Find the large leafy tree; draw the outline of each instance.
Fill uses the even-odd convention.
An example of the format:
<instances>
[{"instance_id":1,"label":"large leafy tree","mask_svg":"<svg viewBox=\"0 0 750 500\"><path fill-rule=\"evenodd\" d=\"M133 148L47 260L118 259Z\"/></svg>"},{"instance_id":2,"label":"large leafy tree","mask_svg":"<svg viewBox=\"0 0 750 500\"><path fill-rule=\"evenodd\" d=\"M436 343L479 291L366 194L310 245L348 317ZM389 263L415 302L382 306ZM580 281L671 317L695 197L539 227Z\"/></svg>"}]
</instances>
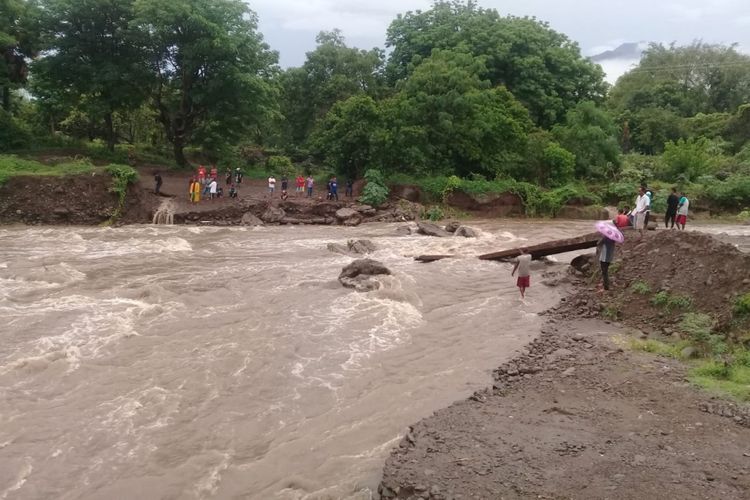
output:
<instances>
[{"instance_id":1,"label":"large leafy tree","mask_svg":"<svg viewBox=\"0 0 750 500\"><path fill-rule=\"evenodd\" d=\"M380 96L383 85L383 76L384 54L380 49L363 50L347 46L340 31L336 30L329 32L321 32L316 39L318 45L315 50L307 53L307 58L302 67L289 69L280 76L281 93L280 102L281 113L284 118L283 129L283 139L288 143L299 145L304 144L318 121L325 116L335 103L356 95Z\"/></svg>"},{"instance_id":2,"label":"large leafy tree","mask_svg":"<svg viewBox=\"0 0 750 500\"><path fill-rule=\"evenodd\" d=\"M602 178L612 174L619 163L620 147L617 140L618 133L612 119L607 113L592 102L582 102L567 114L565 123L555 126L552 132L562 146L575 155L576 163L576 176L583 178Z\"/></svg>"},{"instance_id":3,"label":"large leafy tree","mask_svg":"<svg viewBox=\"0 0 750 500\"><path fill-rule=\"evenodd\" d=\"M579 46L564 35L554 31L547 24L531 18L501 17L496 10L479 8L474 1L437 1L431 10L411 12L398 16L389 27L387 34L387 44L392 50L387 69L389 77L393 83L403 80L437 49L454 49L460 47L473 55L485 57L488 79L493 86L505 86L528 108L532 117L539 126L548 127L563 120L567 111L583 100L602 101L606 89L601 68L581 56Z\"/></svg>"},{"instance_id":4,"label":"large leafy tree","mask_svg":"<svg viewBox=\"0 0 750 500\"><path fill-rule=\"evenodd\" d=\"M690 117L698 113L734 112L739 106L750 101L750 56L738 52L735 46L713 45L697 42L688 46L653 44L646 50L638 66L620 78L611 92L610 105L616 112L630 111L635 112L647 108L665 109L683 117Z\"/></svg>"},{"instance_id":5,"label":"large leafy tree","mask_svg":"<svg viewBox=\"0 0 750 500\"><path fill-rule=\"evenodd\" d=\"M5 111L10 111L10 96L12 90L25 84L28 76L28 64L30 60L36 53L38 46L38 11L35 4L25 0L0 0L0 92L2 96L2 106Z\"/></svg>"},{"instance_id":6,"label":"large leafy tree","mask_svg":"<svg viewBox=\"0 0 750 500\"><path fill-rule=\"evenodd\" d=\"M136 19L135 25L145 38L145 47L155 79L152 97L167 138L173 147L175 159L179 165L187 165L184 147L193 144L215 148L249 134L257 133L259 125L275 111L273 88L269 82L276 70L277 54L269 50L257 29L257 16L240 0L135 0Z\"/></svg>"},{"instance_id":7,"label":"large leafy tree","mask_svg":"<svg viewBox=\"0 0 750 500\"><path fill-rule=\"evenodd\" d=\"M380 158L382 163L392 170L410 169L420 173L454 173L460 175L481 174L493 177L507 171L509 165L518 161L526 147L526 135L532 126L527 110L503 87L493 87L484 75L488 72L483 59L467 53L435 50L432 56L418 66L398 94L384 103L383 117L384 125Z\"/></svg>"},{"instance_id":8,"label":"large leafy tree","mask_svg":"<svg viewBox=\"0 0 750 500\"><path fill-rule=\"evenodd\" d=\"M110 149L114 149L117 139L115 127L115 116L117 112L139 107L147 97L146 89L150 81L143 52L140 48L138 34L130 27L133 20L133 0L44 0L42 7L42 34L46 53L37 63L35 77L39 81L36 87L43 102L63 102L88 116L93 123L103 120L103 135Z\"/></svg>"},{"instance_id":9,"label":"large leafy tree","mask_svg":"<svg viewBox=\"0 0 750 500\"><path fill-rule=\"evenodd\" d=\"M319 125L312 137L312 144L315 150L326 159L327 163L338 172L346 175L350 178L360 178L364 173L367 167L373 163L373 157L379 130L381 125L381 114L378 104L370 97L366 95L358 95L336 103Z\"/></svg>"}]
</instances>

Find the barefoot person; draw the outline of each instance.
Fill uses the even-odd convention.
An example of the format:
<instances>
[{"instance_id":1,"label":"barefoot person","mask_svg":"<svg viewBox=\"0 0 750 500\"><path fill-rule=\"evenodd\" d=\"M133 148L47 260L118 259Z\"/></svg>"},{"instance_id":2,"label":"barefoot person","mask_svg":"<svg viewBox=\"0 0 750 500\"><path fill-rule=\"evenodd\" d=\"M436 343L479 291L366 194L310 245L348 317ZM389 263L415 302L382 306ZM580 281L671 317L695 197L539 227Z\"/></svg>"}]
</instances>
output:
<instances>
[{"instance_id":1,"label":"barefoot person","mask_svg":"<svg viewBox=\"0 0 750 500\"><path fill-rule=\"evenodd\" d=\"M513 277L518 270L517 285L520 291L521 299L525 298L525 290L530 287L530 269L531 255L527 254L525 249L521 249L521 254L514 261L514 266L511 275Z\"/></svg>"}]
</instances>

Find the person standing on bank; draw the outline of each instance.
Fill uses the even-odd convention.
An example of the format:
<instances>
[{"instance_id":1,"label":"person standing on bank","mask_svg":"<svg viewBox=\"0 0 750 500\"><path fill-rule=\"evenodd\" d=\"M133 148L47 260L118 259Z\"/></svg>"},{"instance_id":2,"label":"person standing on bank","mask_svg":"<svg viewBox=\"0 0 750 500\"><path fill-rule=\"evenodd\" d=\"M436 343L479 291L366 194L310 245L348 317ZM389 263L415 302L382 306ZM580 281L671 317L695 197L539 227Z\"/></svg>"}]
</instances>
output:
<instances>
[{"instance_id":1,"label":"person standing on bank","mask_svg":"<svg viewBox=\"0 0 750 500\"><path fill-rule=\"evenodd\" d=\"M676 219L679 202L679 198L677 195L677 190L673 187L670 194L667 199L667 207L664 221L665 225L665 228L670 228L670 221L671 223L671 228L674 228Z\"/></svg>"},{"instance_id":2,"label":"person standing on bank","mask_svg":"<svg viewBox=\"0 0 750 500\"><path fill-rule=\"evenodd\" d=\"M159 172L158 171L154 173L155 189L154 191L156 195L160 195L160 191L163 181L163 180Z\"/></svg>"},{"instance_id":3,"label":"person standing on bank","mask_svg":"<svg viewBox=\"0 0 750 500\"><path fill-rule=\"evenodd\" d=\"M513 277L518 270L517 285L520 291L521 298L524 299L526 289L530 287L530 269L531 255L527 254L525 247L520 250L521 254L514 260L514 266L511 275Z\"/></svg>"},{"instance_id":4,"label":"person standing on bank","mask_svg":"<svg viewBox=\"0 0 750 500\"><path fill-rule=\"evenodd\" d=\"M605 236L597 243L597 253L600 264L603 282L603 290L609 290L610 284L608 271L610 266L614 259L615 249L615 241Z\"/></svg>"},{"instance_id":5,"label":"person standing on bank","mask_svg":"<svg viewBox=\"0 0 750 500\"><path fill-rule=\"evenodd\" d=\"M690 202L683 192L681 199L679 199L677 214L676 222L678 229L685 230L686 223L687 221Z\"/></svg>"},{"instance_id":6,"label":"person standing on bank","mask_svg":"<svg viewBox=\"0 0 750 500\"><path fill-rule=\"evenodd\" d=\"M640 237L642 239L645 226L646 214L650 205L650 199L646 194L646 190L642 185L639 190L639 194L636 200L634 212L634 228L639 231Z\"/></svg>"}]
</instances>

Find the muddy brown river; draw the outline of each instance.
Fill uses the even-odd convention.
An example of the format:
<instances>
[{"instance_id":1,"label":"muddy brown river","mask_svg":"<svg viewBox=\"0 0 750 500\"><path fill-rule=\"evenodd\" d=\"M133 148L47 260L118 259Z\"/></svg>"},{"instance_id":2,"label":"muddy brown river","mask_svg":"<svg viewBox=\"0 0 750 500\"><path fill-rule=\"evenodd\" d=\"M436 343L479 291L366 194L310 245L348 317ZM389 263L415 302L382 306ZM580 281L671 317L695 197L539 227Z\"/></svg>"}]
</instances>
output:
<instances>
[{"instance_id":1,"label":"muddy brown river","mask_svg":"<svg viewBox=\"0 0 750 500\"><path fill-rule=\"evenodd\" d=\"M488 384L492 369L534 337L541 323L538 313L556 302L562 289L540 285L542 273L563 266L534 263L530 293L520 302L508 265L473 259L479 253L588 232L591 223L495 222L472 224L483 230L479 239L395 237L395 225L368 225L350 229L325 227L209 228L166 226L131 226L120 229L0 227L0 499L166 499L201 498L314 499L373 499L384 460L410 424ZM372 256L393 270L377 292L357 293L342 287L335 278L352 257L330 253L325 245L353 238L370 238L379 248ZM413 262L414 255L457 252L464 257L426 265ZM745 231L735 237L747 242Z\"/></svg>"}]
</instances>

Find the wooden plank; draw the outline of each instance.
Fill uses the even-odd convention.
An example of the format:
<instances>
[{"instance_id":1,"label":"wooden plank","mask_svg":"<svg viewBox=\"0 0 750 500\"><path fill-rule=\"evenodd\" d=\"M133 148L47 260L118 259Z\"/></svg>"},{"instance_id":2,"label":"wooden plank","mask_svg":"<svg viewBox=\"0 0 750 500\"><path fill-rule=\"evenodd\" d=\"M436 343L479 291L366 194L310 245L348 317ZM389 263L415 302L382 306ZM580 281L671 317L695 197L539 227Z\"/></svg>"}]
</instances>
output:
<instances>
[{"instance_id":1,"label":"wooden plank","mask_svg":"<svg viewBox=\"0 0 750 500\"><path fill-rule=\"evenodd\" d=\"M453 257L453 255L422 255L415 257L415 261L416 260L423 263L428 263L433 262L444 259Z\"/></svg>"},{"instance_id":2,"label":"wooden plank","mask_svg":"<svg viewBox=\"0 0 750 500\"><path fill-rule=\"evenodd\" d=\"M595 247L601 236L598 232L594 232L574 238L570 238L546 242L540 244L521 247L480 255L478 259L485 260L507 260L516 257L521 254L521 248L525 248L527 253L531 255L533 260L550 255L591 248Z\"/></svg>"}]
</instances>

